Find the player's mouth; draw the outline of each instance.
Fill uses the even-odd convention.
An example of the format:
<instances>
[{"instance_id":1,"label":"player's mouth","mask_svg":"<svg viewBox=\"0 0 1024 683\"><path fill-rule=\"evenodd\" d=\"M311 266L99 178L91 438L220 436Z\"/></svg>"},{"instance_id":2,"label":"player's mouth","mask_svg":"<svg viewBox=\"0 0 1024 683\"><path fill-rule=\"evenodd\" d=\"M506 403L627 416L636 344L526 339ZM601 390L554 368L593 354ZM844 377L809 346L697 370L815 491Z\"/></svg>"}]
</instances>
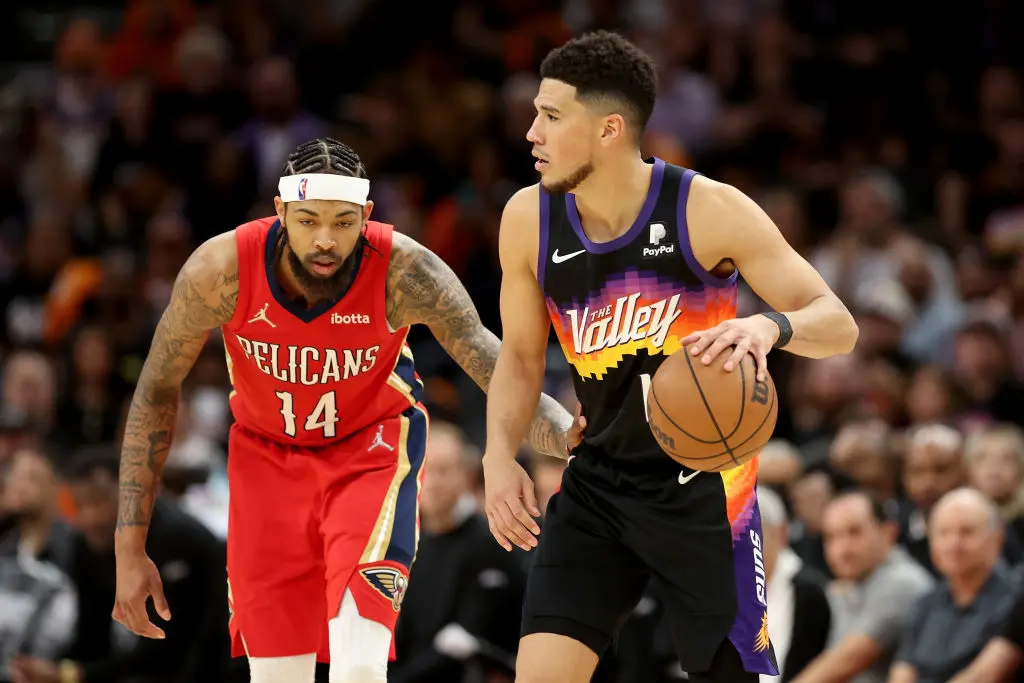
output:
<instances>
[{"instance_id":1,"label":"player's mouth","mask_svg":"<svg viewBox=\"0 0 1024 683\"><path fill-rule=\"evenodd\" d=\"M535 165L535 169L538 171L543 171L548 167L549 161L545 159L535 153L532 155L536 158Z\"/></svg>"},{"instance_id":2,"label":"player's mouth","mask_svg":"<svg viewBox=\"0 0 1024 683\"><path fill-rule=\"evenodd\" d=\"M320 257L312 259L311 263L312 269L315 274L324 276L331 275L337 268L339 262L333 258L325 257Z\"/></svg>"}]
</instances>

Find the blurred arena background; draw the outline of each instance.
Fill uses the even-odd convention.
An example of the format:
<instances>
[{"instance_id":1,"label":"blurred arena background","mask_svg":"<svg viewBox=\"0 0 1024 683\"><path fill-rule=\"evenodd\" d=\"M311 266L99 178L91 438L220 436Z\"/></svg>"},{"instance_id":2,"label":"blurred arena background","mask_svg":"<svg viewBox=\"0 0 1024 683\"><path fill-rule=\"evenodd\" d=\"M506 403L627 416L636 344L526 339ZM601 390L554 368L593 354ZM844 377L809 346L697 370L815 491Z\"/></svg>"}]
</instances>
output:
<instances>
[{"instance_id":1,"label":"blurred arena background","mask_svg":"<svg viewBox=\"0 0 1024 683\"><path fill-rule=\"evenodd\" d=\"M970 664L989 641L1012 643L1024 534L1024 7L1014 0L930 4L873 0L156 0L36 0L0 8L0 287L0 681L137 683L247 681L245 661L228 661L225 576L227 380L222 343L214 338L188 381L163 491L166 502L189 515L161 530L162 572L173 614L166 641L141 641L111 621L117 442L127 403L177 270L196 245L251 218L269 215L282 159L298 142L329 133L355 147L370 169L377 219L393 223L442 256L463 279L487 326L500 335L496 241L501 207L514 190L535 179L525 133L532 119L539 62L548 49L585 30L608 27L632 37L660 63L661 94L644 143L645 153L694 168L753 196L856 314L862 334L855 354L814 362L775 352L768 358L783 401L774 440L761 456L771 631L788 681L943 681ZM399 655L388 680L404 683L509 683L529 555L504 555L491 539L466 530L482 488L478 470L486 402L423 329L410 336L434 420L423 500L423 540L397 634ZM642 600L594 679L608 683L657 683L682 680L653 593ZM965 511L946 527L929 517L944 495L964 485L982 493L998 512L999 524L971 528ZM873 662L821 676L808 662L868 636L881 652ZM562 353L551 346L547 390L573 410L576 404ZM562 463L523 452L544 501L558 485ZM859 489L885 502L864 527L837 496ZM892 568L906 560L925 571L916 583ZM747 290L744 315L762 304Z\"/></svg>"}]
</instances>

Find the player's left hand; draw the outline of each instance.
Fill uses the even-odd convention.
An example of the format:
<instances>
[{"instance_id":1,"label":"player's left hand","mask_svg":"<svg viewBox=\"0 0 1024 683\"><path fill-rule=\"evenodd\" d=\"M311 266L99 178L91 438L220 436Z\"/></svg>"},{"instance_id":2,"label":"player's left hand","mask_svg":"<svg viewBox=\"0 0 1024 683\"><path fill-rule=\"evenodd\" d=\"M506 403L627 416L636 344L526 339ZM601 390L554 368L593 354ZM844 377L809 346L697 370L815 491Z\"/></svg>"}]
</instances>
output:
<instances>
[{"instance_id":1,"label":"player's left hand","mask_svg":"<svg viewBox=\"0 0 1024 683\"><path fill-rule=\"evenodd\" d=\"M730 372L737 367L745 354L749 353L753 356L757 370L757 382L765 381L767 370L767 355L778 338L780 331L778 325L767 317L760 315L748 317L728 320L710 329L693 333L684 338L681 343L684 347L689 346L689 353L693 356L701 355L701 362L705 365L709 365L723 352L730 348L731 352L723 367L725 371Z\"/></svg>"}]
</instances>

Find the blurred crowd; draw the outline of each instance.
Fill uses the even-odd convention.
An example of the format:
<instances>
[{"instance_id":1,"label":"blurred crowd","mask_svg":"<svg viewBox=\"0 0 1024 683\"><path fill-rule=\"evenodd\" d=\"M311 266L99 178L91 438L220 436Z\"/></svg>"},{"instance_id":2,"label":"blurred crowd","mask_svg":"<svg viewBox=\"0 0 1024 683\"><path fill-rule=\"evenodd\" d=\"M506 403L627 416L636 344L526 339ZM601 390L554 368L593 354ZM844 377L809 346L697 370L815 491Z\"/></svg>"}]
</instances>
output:
<instances>
[{"instance_id":1,"label":"blurred crowd","mask_svg":"<svg viewBox=\"0 0 1024 683\"><path fill-rule=\"evenodd\" d=\"M0 9L12 37L5 41L0 106L0 651L0 681L145 683L248 680L245 662L228 660L225 574L227 378L222 345L215 335L189 378L149 542L174 615L164 641L142 641L112 622L118 445L121 425L154 328L181 265L195 245L248 219L269 215L283 157L300 142L329 133L355 147L370 171L376 218L392 223L442 256L461 277L488 327L500 335L496 238L502 205L517 188L535 181L525 134L532 119L539 61L550 48L588 29L611 28L632 37L658 61L661 91L643 151L735 185L755 198L855 313L862 333L855 354L815 362L776 352L768 359L783 402L774 439L760 456L769 624L784 680L914 683L1002 680L1024 662L1024 613L1018 576L1024 552L1024 5L1007 0L952 4L944 9L877 0L434 0L417 4L387 0L48 0ZM422 543L397 633L398 656L388 680L406 683L510 682L528 555L500 552L478 511L485 401L425 330L410 335L434 420L422 500ZM654 593L643 598L594 678L608 683L658 683L686 679L674 659ZM556 490L564 463L522 452L544 502ZM576 402L560 350L551 345L547 389L573 410ZM742 292L742 315L764 306L753 292Z\"/></svg>"}]
</instances>

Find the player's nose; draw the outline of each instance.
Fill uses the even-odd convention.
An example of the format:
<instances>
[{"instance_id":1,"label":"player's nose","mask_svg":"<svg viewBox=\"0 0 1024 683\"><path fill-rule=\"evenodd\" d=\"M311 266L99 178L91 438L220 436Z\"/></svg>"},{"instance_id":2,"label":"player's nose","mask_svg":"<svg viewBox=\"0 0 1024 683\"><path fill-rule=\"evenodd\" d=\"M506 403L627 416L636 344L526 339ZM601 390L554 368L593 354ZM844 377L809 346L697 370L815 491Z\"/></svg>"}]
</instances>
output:
<instances>
[{"instance_id":1,"label":"player's nose","mask_svg":"<svg viewBox=\"0 0 1024 683\"><path fill-rule=\"evenodd\" d=\"M539 119L535 118L531 126L526 133L526 140L534 144L542 144L542 138L538 130L538 125Z\"/></svg>"},{"instance_id":2,"label":"player's nose","mask_svg":"<svg viewBox=\"0 0 1024 683\"><path fill-rule=\"evenodd\" d=\"M336 240L330 237L324 236L318 236L314 241L313 245L315 250L322 252L329 252L334 250L337 245Z\"/></svg>"}]
</instances>

